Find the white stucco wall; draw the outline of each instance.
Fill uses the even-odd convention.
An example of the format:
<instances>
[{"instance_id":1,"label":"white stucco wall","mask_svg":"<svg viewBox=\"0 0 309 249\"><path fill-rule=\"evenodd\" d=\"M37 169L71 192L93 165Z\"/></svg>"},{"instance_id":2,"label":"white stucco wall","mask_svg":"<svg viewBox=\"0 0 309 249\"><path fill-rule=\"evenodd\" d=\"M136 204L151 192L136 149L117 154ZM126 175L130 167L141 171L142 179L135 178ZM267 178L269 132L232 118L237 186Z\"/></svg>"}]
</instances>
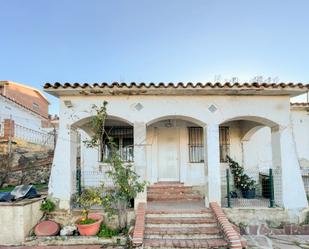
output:
<instances>
[{"instance_id":1,"label":"white stucco wall","mask_svg":"<svg viewBox=\"0 0 309 249\"><path fill-rule=\"evenodd\" d=\"M15 122L15 123L20 125L37 131L42 130L41 126L41 122L42 118L28 110L13 102L9 100L2 96L0 96L0 122L1 122L5 119L10 119L10 115Z\"/></svg>"},{"instance_id":2,"label":"white stucco wall","mask_svg":"<svg viewBox=\"0 0 309 249\"><path fill-rule=\"evenodd\" d=\"M69 96L60 98L60 124L59 137L52 172L51 180L65 179L65 174L69 174L74 168L74 162L63 158L64 154L68 149L71 131L69 129L82 127L86 119L93 115L92 104L101 105L104 100L108 102L108 114L112 117L127 121L138 131L134 133L134 138L138 140L138 146L135 146L135 160L139 174L151 182L156 180L155 164L157 155L155 146L156 138L151 128L158 121L166 119L177 119L198 124L206 130L205 141L211 146L206 146L206 159L205 164L189 165L186 152L187 146L186 129L184 124L179 126L180 142L180 180L188 184L211 184L212 188L213 200L220 200L220 179L225 168L225 164L220 165L217 154L218 138L218 126L231 120L243 119L258 122L273 128L272 136L272 144L275 166L282 168L282 189L284 196L280 201L287 207L294 208L307 206L296 153L289 148L294 144L290 122L290 104L288 96L162 96L151 96L133 95L131 96ZM245 133L246 126L238 126L236 120L231 123L231 154L237 161L242 162L242 146L240 137ZM51 185L50 193L61 198L65 201L69 200L71 189L66 182ZM93 168L95 154L82 147L82 160L84 167ZM74 106L69 108L64 105L63 100L70 100ZM295 190L300 192L298 200L293 199ZM215 106L216 111L212 112L208 107ZM248 165L256 165L256 163L248 161ZM74 156L73 150L68 157ZM70 169L64 172L62 167ZM137 104L143 108L135 108ZM208 174L213 174L211 178ZM294 179L293 183L290 178ZM63 191L65 188L68 192Z\"/></svg>"}]
</instances>

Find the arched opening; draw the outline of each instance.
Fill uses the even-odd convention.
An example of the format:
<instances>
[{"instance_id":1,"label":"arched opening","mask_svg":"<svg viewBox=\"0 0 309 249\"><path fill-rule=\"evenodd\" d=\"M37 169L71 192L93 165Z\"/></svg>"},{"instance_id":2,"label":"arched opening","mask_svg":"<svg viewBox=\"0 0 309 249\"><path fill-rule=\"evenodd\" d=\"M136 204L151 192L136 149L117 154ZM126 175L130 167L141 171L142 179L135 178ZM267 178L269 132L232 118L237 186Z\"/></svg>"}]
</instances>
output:
<instances>
[{"instance_id":1,"label":"arched opening","mask_svg":"<svg viewBox=\"0 0 309 249\"><path fill-rule=\"evenodd\" d=\"M226 169L230 168L231 176L230 187L232 192L235 193L232 201L234 206L250 206L269 207L270 190L269 169L273 169L273 150L272 139L273 141L272 131L279 127L277 123L271 120L262 117L250 116L241 116L229 119L221 123L220 127L225 127L228 129L229 137L228 149L221 148L221 140L220 143L220 159L224 156L229 156L233 161L237 162L241 169L241 178L237 175L239 171L233 171L233 170L228 163L228 160L223 161L221 160L221 174L225 176L226 174ZM223 193L227 193L227 186L226 177L222 177L221 186L222 186L221 190ZM226 203L227 199L223 197L222 202L222 206L227 205ZM239 184L234 181L240 181ZM280 187L280 183L278 183L278 188ZM226 198L227 194L224 195Z\"/></svg>"},{"instance_id":2,"label":"arched opening","mask_svg":"<svg viewBox=\"0 0 309 249\"><path fill-rule=\"evenodd\" d=\"M76 180L81 182L77 182L76 185L82 188L89 186L97 186L104 182L105 186L113 185L106 173L109 169L108 161L111 156L111 147L109 142L112 140L114 145L114 149L116 149L122 160L126 163L133 163L134 159L134 131L132 123L122 118L108 115L104 127L106 134L101 138L102 142L97 146L89 146L89 141L94 133L92 123L92 116L79 120L70 126L75 129L78 137L78 142L76 147L77 153L77 158L76 162L77 174Z\"/></svg>"},{"instance_id":3,"label":"arched opening","mask_svg":"<svg viewBox=\"0 0 309 249\"><path fill-rule=\"evenodd\" d=\"M172 115L155 118L147 123L147 131L148 157L152 159L148 163L148 174L151 182L158 182L175 181L184 183L190 185L201 185L205 184L204 173L204 129L205 123L197 119L185 116Z\"/></svg>"}]
</instances>

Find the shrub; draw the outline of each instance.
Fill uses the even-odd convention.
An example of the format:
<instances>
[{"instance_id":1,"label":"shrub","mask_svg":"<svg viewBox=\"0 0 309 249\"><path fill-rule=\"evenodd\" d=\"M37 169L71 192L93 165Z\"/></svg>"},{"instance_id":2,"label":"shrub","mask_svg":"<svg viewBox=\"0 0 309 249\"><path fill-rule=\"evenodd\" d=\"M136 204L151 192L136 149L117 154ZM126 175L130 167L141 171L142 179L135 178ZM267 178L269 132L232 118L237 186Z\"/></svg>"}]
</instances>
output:
<instances>
[{"instance_id":1,"label":"shrub","mask_svg":"<svg viewBox=\"0 0 309 249\"><path fill-rule=\"evenodd\" d=\"M41 204L40 209L42 211L47 214L48 214L54 211L56 206L54 202L53 201L49 199L45 199Z\"/></svg>"}]
</instances>

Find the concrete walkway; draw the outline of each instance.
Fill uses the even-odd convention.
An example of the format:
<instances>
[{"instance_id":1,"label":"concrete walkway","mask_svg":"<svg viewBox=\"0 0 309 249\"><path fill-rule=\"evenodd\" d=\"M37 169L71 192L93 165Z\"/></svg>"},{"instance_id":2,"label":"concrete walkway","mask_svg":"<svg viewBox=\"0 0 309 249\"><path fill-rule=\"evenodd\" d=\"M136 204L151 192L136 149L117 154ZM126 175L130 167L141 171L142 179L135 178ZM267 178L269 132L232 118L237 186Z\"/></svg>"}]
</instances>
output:
<instances>
[{"instance_id":1,"label":"concrete walkway","mask_svg":"<svg viewBox=\"0 0 309 249\"><path fill-rule=\"evenodd\" d=\"M265 236L259 235L261 236L252 236L246 235L248 236L244 236L247 240L249 249L309 249L309 235L281 235Z\"/></svg>"}]
</instances>

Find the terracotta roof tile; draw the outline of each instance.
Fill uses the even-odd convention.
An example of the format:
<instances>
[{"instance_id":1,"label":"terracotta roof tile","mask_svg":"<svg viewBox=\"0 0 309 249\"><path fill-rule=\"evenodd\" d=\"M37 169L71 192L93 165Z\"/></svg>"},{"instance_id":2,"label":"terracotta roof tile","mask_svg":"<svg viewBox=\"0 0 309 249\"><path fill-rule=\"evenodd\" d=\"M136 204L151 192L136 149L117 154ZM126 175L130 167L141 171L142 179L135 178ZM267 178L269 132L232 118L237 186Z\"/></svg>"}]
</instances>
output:
<instances>
[{"instance_id":1,"label":"terracotta roof tile","mask_svg":"<svg viewBox=\"0 0 309 249\"><path fill-rule=\"evenodd\" d=\"M291 103L291 106L294 107L309 107L309 103L307 102L298 102L296 103Z\"/></svg>"},{"instance_id":2,"label":"terracotta roof tile","mask_svg":"<svg viewBox=\"0 0 309 249\"><path fill-rule=\"evenodd\" d=\"M222 83L217 82L213 83L209 82L203 83L199 82L195 84L191 82L183 83L184 82L172 83L173 82L165 83L162 82L158 83L152 83L154 82L146 83L142 82L138 83L134 82L128 83L123 82L119 83L120 82L106 83L107 82L90 84L88 83L67 83L69 82L63 83L56 82L54 83L47 83L44 85L44 89L56 89L63 88L61 89L72 88L72 89L79 88L130 88L148 88L146 89L154 88L158 89L159 88L180 88L184 89L189 88L195 89L196 88L256 88L260 89L265 88L286 88L305 89L309 89L309 84L297 83L256 83L258 82L250 83L232 83L228 82Z\"/></svg>"}]
</instances>

